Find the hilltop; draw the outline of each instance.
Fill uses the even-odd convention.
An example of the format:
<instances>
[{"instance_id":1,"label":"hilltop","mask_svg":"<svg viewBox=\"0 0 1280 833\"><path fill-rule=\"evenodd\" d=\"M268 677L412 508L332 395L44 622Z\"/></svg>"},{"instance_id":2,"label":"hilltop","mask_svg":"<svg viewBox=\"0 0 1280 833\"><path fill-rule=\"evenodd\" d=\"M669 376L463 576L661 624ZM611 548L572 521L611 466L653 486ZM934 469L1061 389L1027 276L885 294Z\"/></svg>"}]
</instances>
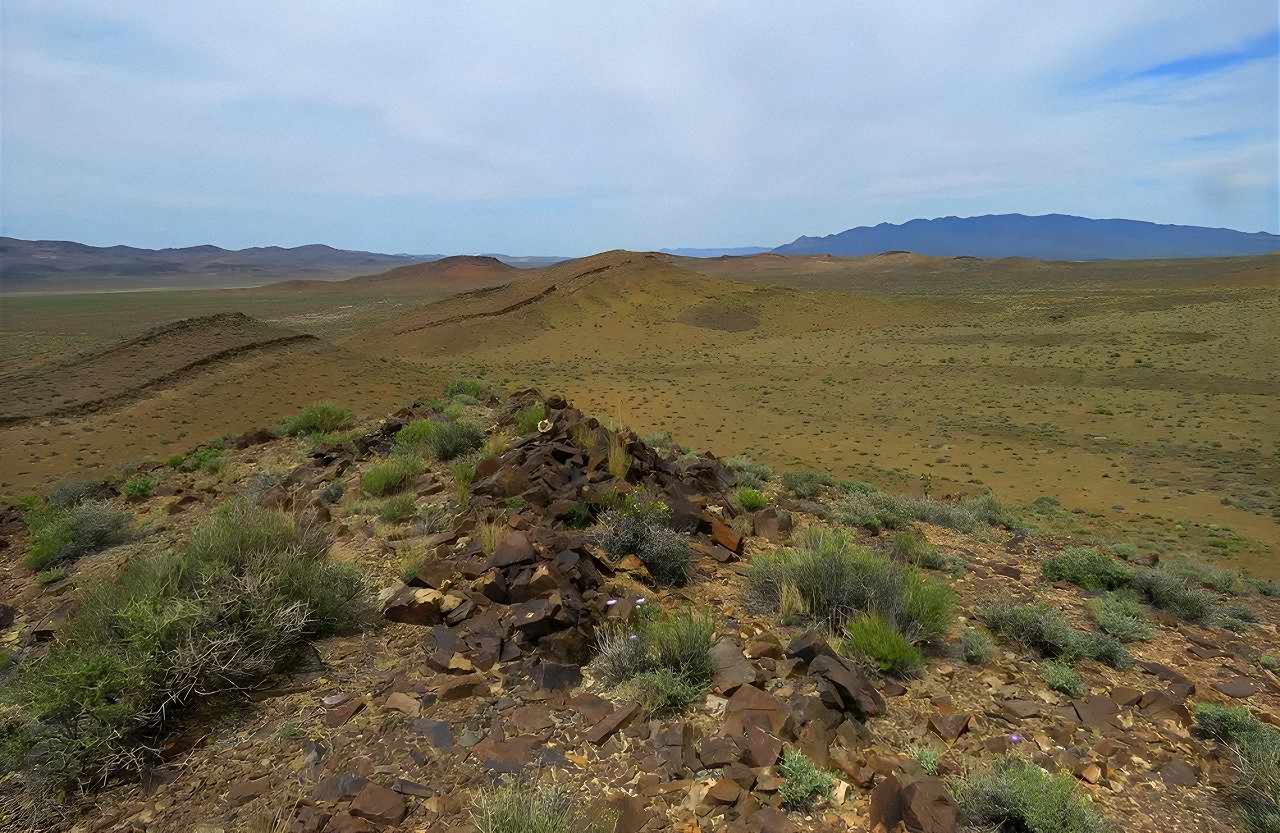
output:
<instances>
[{"instance_id":1,"label":"hilltop","mask_svg":"<svg viewBox=\"0 0 1280 833\"><path fill-rule=\"evenodd\" d=\"M1280 588L1123 543L1098 548L1034 530L993 498L890 493L814 471L776 472L744 458L723 459L592 419L559 396L528 389L503 398L478 381L461 380L384 418L357 418L339 405L308 406L278 423L96 481L64 482L23 511L4 510L1 635L7 646L4 760L18 768L0 781L4 828L107 830L482 831L486 807L566 807L580 831L728 830L761 833L894 829L936 833L1039 816L1051 831L1234 831L1248 772L1280 721L1280 685L1275 658ZM1254 796L1258 813L1280 801L1274 790ZM181 563L180 581L151 581Z\"/></svg>"}]
</instances>

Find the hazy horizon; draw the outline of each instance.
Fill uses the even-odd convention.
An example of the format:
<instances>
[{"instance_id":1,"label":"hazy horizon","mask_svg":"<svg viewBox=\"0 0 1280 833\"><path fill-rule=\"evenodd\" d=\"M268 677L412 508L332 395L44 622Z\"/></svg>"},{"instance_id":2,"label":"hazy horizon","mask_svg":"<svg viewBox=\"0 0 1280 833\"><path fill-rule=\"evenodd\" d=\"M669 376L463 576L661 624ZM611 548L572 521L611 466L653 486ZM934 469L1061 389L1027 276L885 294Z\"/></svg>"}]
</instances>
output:
<instances>
[{"instance_id":1,"label":"hazy horizon","mask_svg":"<svg viewBox=\"0 0 1280 833\"><path fill-rule=\"evenodd\" d=\"M770 246L865 225L947 216L1055 213L1279 233L1280 225L1278 10L1273 2L1239 2L1223 8L1132 0L1097 11L996 2L951 3L922 9L852 9L843 4L811 4L779 16L753 6L654 4L638 9L477 3L441 9L401 1L337 8L239 3L163 9L137 2L48 4L14 0L3 7L2 233L14 237L157 248L212 244L227 248L315 243L379 252L579 256L601 250Z\"/></svg>"}]
</instances>

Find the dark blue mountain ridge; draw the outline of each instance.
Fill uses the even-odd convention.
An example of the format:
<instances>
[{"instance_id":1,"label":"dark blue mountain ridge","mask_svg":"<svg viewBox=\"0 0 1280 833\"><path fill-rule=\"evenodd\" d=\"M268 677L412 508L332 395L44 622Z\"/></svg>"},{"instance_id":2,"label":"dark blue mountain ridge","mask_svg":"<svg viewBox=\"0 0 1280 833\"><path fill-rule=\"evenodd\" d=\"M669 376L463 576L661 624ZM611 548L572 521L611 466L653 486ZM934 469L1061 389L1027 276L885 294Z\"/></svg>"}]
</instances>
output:
<instances>
[{"instance_id":1,"label":"dark blue mountain ridge","mask_svg":"<svg viewBox=\"0 0 1280 833\"><path fill-rule=\"evenodd\" d=\"M823 254L850 256L875 254L890 250L905 250L920 254L940 256L1019 257L1056 260L1130 259L1212 257L1265 254L1280 251L1280 235L1263 232L1249 233L1231 229L1162 224L1126 219L1097 219L1061 214L1025 215L1017 213L968 217L951 216L858 227L823 237L802 236L772 251L787 255Z\"/></svg>"}]
</instances>

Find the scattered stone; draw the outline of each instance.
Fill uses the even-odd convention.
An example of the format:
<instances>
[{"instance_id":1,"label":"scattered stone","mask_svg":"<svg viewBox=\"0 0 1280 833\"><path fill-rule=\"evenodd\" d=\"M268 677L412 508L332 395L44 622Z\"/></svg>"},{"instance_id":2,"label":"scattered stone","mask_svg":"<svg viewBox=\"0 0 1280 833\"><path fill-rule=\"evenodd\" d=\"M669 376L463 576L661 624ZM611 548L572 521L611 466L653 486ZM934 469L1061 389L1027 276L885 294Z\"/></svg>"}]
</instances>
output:
<instances>
[{"instance_id":1,"label":"scattered stone","mask_svg":"<svg viewBox=\"0 0 1280 833\"><path fill-rule=\"evenodd\" d=\"M1226 680L1213 683L1212 687L1224 695L1237 699L1245 699L1262 690L1262 686L1252 679L1241 676L1236 676Z\"/></svg>"},{"instance_id":2,"label":"scattered stone","mask_svg":"<svg viewBox=\"0 0 1280 833\"><path fill-rule=\"evenodd\" d=\"M630 703L620 707L599 721L588 731L586 738L590 743L597 746L603 743L616 732L627 724L638 712L640 708L639 703Z\"/></svg>"}]
</instances>

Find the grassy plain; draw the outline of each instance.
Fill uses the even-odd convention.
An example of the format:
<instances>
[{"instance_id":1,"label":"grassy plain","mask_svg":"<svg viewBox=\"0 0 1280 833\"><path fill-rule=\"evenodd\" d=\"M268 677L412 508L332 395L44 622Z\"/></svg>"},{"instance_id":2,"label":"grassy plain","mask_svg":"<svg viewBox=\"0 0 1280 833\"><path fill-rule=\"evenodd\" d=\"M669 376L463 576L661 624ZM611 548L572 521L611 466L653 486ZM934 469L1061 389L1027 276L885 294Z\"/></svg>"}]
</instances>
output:
<instances>
[{"instance_id":1,"label":"grassy plain","mask_svg":"<svg viewBox=\"0 0 1280 833\"><path fill-rule=\"evenodd\" d=\"M79 419L12 426L0 433L0 453L21 459L23 443L37 443L40 465L5 466L0 492L31 487L81 466L155 454L283 414L307 398L334 400L367 414L421 394L450 376L478 373L507 386L535 385L564 393L584 408L619 419L640 431L671 430L684 445L721 454L746 453L777 468L812 467L905 490L930 486L935 494L990 488L1009 502L1036 507L1033 520L1055 531L1217 558L1280 576L1280 259L1273 257L1198 261L1074 264L887 256L853 259L766 257L701 261L626 253L610 253L522 275L508 288L427 306L450 290L432 286L397 294L377 286L310 292L293 289L4 298L3 372L104 344L164 320L232 309L327 341L294 346L188 381L187 388Z\"/></svg>"}]
</instances>

